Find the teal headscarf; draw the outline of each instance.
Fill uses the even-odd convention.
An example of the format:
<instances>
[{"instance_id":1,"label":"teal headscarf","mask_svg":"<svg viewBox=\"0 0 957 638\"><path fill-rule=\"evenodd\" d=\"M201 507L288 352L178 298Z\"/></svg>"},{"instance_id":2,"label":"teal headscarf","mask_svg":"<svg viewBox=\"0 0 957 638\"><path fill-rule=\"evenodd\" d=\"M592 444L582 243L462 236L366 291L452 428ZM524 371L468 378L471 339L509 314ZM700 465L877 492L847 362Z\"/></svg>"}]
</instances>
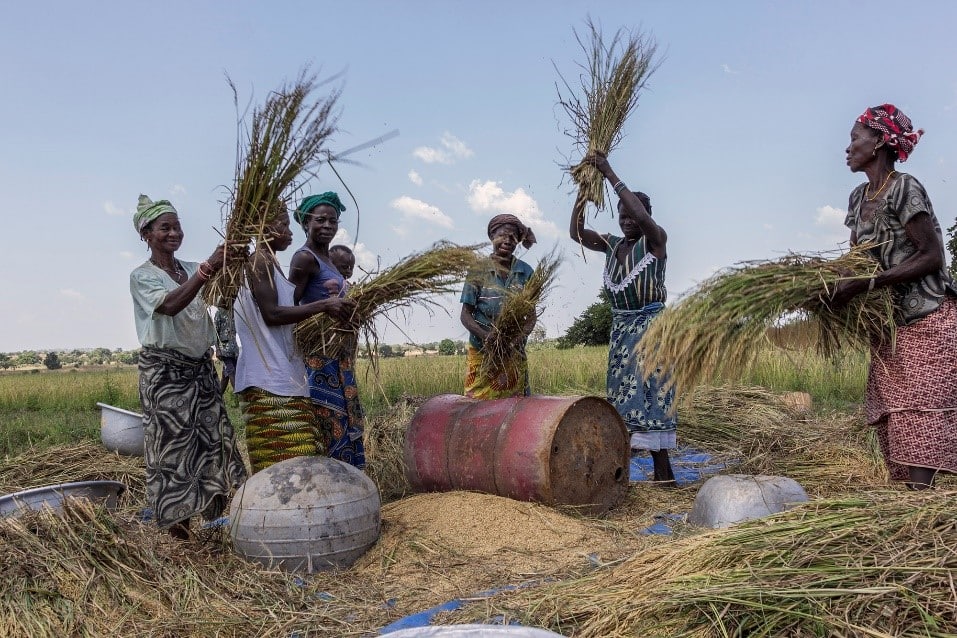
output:
<instances>
[{"instance_id":1,"label":"teal headscarf","mask_svg":"<svg viewBox=\"0 0 957 638\"><path fill-rule=\"evenodd\" d=\"M146 195L140 194L137 206L137 210L133 218L133 224L138 233L142 233L143 228L163 214L168 213L178 214L176 210L168 200L161 200L154 202Z\"/></svg>"},{"instance_id":2,"label":"teal headscarf","mask_svg":"<svg viewBox=\"0 0 957 638\"><path fill-rule=\"evenodd\" d=\"M303 199L294 213L294 217L297 222L302 224L306 216L317 206L325 204L333 207L336 211L337 221L342 212L346 210L345 206L341 202L336 192L329 191L318 195L311 195Z\"/></svg>"}]
</instances>

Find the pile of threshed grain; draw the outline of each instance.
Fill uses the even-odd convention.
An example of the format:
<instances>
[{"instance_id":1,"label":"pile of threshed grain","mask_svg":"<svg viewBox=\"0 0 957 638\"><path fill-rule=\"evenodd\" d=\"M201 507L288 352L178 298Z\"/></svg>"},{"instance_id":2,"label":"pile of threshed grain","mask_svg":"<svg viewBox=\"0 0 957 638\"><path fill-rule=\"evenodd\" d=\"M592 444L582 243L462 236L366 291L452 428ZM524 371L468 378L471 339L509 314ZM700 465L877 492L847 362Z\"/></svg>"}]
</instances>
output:
<instances>
[{"instance_id":1,"label":"pile of threshed grain","mask_svg":"<svg viewBox=\"0 0 957 638\"><path fill-rule=\"evenodd\" d=\"M306 354L336 358L343 349L355 347L360 331L372 342L376 342L374 322L377 318L397 309L405 309L415 305L430 306L438 295L457 291L460 284L481 259L475 251L481 246L460 246L446 242L441 242L424 251L410 255L375 276L361 281L348 289L347 297L355 301L355 310L347 321L340 323L322 312L298 323L293 331L300 351Z\"/></svg>"},{"instance_id":2,"label":"pile of threshed grain","mask_svg":"<svg viewBox=\"0 0 957 638\"><path fill-rule=\"evenodd\" d=\"M821 356L830 357L842 348L866 348L875 340L894 340L894 309L890 290L882 288L858 296L842 309L834 310L827 304L835 285L842 279L874 277L878 268L865 245L859 245L834 259L822 254L791 254L778 260L748 262L713 276L663 312L653 321L637 346L643 361L643 371L647 376L657 369L669 371L669 383L681 394L700 384L711 383L717 377L740 378L769 341L768 332L774 325L790 318L805 321Z\"/></svg>"},{"instance_id":3,"label":"pile of threshed grain","mask_svg":"<svg viewBox=\"0 0 957 638\"><path fill-rule=\"evenodd\" d=\"M957 591L952 583L957 564L957 492L873 491L836 499L813 501L773 517L747 522L726 530L707 532L643 551L611 570L503 597L487 613L504 613L528 624L547 626L581 637L621 638L642 635L693 636L770 636L829 635L854 636L943 636L957 633Z\"/></svg>"},{"instance_id":4,"label":"pile of threshed grain","mask_svg":"<svg viewBox=\"0 0 957 638\"><path fill-rule=\"evenodd\" d=\"M335 90L312 102L311 97L321 84L315 75L304 70L294 82L270 93L264 104L253 111L246 130L241 120L234 183L226 203L225 238L228 246L247 246L252 242L263 241L270 221L287 208L286 203L300 184L318 167L327 142L336 129L336 105L341 90ZM244 250L226 250L224 267L205 284L202 295L208 305L230 308L243 282L248 255ZM238 106L237 88L230 82Z\"/></svg>"},{"instance_id":5,"label":"pile of threshed grain","mask_svg":"<svg viewBox=\"0 0 957 638\"><path fill-rule=\"evenodd\" d=\"M565 133L574 140L577 151L583 154L597 152L607 155L620 141L625 120L637 106L640 92L657 67L654 58L657 46L653 40L638 32L617 31L607 44L600 30L589 20L587 42L575 31L575 37L586 57L585 63L579 64L581 71L577 89L560 74L560 83L566 93L559 87L558 104L570 119L570 130ZM568 168L573 180L579 187L580 195L601 209L605 206L604 177L591 163L582 162Z\"/></svg>"},{"instance_id":6,"label":"pile of threshed grain","mask_svg":"<svg viewBox=\"0 0 957 638\"><path fill-rule=\"evenodd\" d=\"M491 382L516 366L516 361L521 355L518 344L523 343L527 336L529 323L534 322L543 310L542 305L553 284L562 259L554 248L540 260L526 284L519 290L506 290L499 314L492 323L490 336L483 346L483 357L479 372L480 376Z\"/></svg>"},{"instance_id":7,"label":"pile of threshed grain","mask_svg":"<svg viewBox=\"0 0 957 638\"><path fill-rule=\"evenodd\" d=\"M441 602L454 597L467 597L493 588L528 585L589 572L598 565L623 559L641 547L657 543L661 540L623 533L620 527L596 520L578 517L538 504L518 501L495 495L456 491L416 495L382 506L383 528L381 539L353 568L362 577L386 583L384 596L404 597L419 604L406 607L406 613L418 612L437 597Z\"/></svg>"}]
</instances>

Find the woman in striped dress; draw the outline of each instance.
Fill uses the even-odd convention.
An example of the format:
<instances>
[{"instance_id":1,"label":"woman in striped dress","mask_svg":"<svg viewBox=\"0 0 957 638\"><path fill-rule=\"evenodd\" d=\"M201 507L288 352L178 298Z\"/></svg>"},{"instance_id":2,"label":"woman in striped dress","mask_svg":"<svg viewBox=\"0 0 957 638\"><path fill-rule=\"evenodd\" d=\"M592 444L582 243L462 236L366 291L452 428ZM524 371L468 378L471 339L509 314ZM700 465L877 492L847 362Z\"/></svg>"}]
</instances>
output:
<instances>
[{"instance_id":1,"label":"woman in striped dress","mask_svg":"<svg viewBox=\"0 0 957 638\"><path fill-rule=\"evenodd\" d=\"M586 156L612 185L618 199L618 214L622 236L598 233L585 227L585 201L580 195L571 215L570 236L586 248L606 255L603 284L611 301L613 321L610 343L606 387L608 401L614 405L624 420L633 450L649 449L654 463L654 481L667 485L675 485L668 450L676 447L677 416L673 408L673 391L665 390L661 373L657 371L645 380L635 348L651 321L663 309L666 298L665 276L667 259L665 231L652 219L650 198L643 193L630 191L614 172L605 156L597 153Z\"/></svg>"}]
</instances>

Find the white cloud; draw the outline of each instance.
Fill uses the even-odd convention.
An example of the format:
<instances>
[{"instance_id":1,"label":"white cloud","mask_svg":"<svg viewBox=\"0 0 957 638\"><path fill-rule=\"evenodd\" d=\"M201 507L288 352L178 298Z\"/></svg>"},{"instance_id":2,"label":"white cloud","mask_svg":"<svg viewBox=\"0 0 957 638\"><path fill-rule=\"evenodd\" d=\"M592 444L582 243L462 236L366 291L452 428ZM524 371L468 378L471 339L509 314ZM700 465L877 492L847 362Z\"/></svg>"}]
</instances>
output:
<instances>
[{"instance_id":1,"label":"white cloud","mask_svg":"<svg viewBox=\"0 0 957 638\"><path fill-rule=\"evenodd\" d=\"M421 186L423 182L422 177L414 170L409 170L408 177L411 182L417 186Z\"/></svg>"},{"instance_id":2,"label":"white cloud","mask_svg":"<svg viewBox=\"0 0 957 638\"><path fill-rule=\"evenodd\" d=\"M441 140L442 145L452 153L454 157L462 159L470 157L474 154L472 150L466 146L466 144L448 132L445 132L442 137Z\"/></svg>"},{"instance_id":3,"label":"white cloud","mask_svg":"<svg viewBox=\"0 0 957 638\"><path fill-rule=\"evenodd\" d=\"M104 209L107 214L113 216L128 216L132 217L133 213L130 211L125 210L117 206L111 201L106 201L103 206Z\"/></svg>"},{"instance_id":4,"label":"white cloud","mask_svg":"<svg viewBox=\"0 0 957 638\"><path fill-rule=\"evenodd\" d=\"M844 220L846 216L846 211L840 208L835 207L828 205L817 207L814 223L822 232L822 238L828 243L840 244L849 241L849 231L844 225Z\"/></svg>"},{"instance_id":5,"label":"white cloud","mask_svg":"<svg viewBox=\"0 0 957 638\"><path fill-rule=\"evenodd\" d=\"M473 180L469 186L468 202L474 212L483 214L492 213L509 213L514 215L531 228L538 235L559 236L558 228L554 223L546 219L537 202L521 188L507 193L497 182L490 180L483 181Z\"/></svg>"},{"instance_id":6,"label":"white cloud","mask_svg":"<svg viewBox=\"0 0 957 638\"><path fill-rule=\"evenodd\" d=\"M76 300L82 300L85 298L83 294L77 291L70 289L62 289L59 291L61 296L71 299Z\"/></svg>"},{"instance_id":7,"label":"white cloud","mask_svg":"<svg viewBox=\"0 0 957 638\"><path fill-rule=\"evenodd\" d=\"M119 254L121 257L128 260L133 258L134 256L132 252L128 251L121 251Z\"/></svg>"},{"instance_id":8,"label":"white cloud","mask_svg":"<svg viewBox=\"0 0 957 638\"><path fill-rule=\"evenodd\" d=\"M472 156L474 153L467 145L449 132L445 132L440 139L441 148L424 146L415 148L412 155L426 163L433 163L452 164L461 159L465 159Z\"/></svg>"},{"instance_id":9,"label":"white cloud","mask_svg":"<svg viewBox=\"0 0 957 638\"><path fill-rule=\"evenodd\" d=\"M721 65L723 70L726 74L737 74L740 72L735 70L734 70L727 64L723 64Z\"/></svg>"},{"instance_id":10,"label":"white cloud","mask_svg":"<svg viewBox=\"0 0 957 638\"><path fill-rule=\"evenodd\" d=\"M832 230L845 228L843 223L847 213L845 210L827 205L816 208L815 224Z\"/></svg>"},{"instance_id":11,"label":"white cloud","mask_svg":"<svg viewBox=\"0 0 957 638\"><path fill-rule=\"evenodd\" d=\"M401 212L405 218L412 218L424 220L446 228L453 228L454 224L453 220L438 208L425 202L404 195L391 202L391 206Z\"/></svg>"},{"instance_id":12,"label":"white cloud","mask_svg":"<svg viewBox=\"0 0 957 638\"><path fill-rule=\"evenodd\" d=\"M175 184L170 188L170 196L175 197L182 195L186 195L186 189L183 185Z\"/></svg>"},{"instance_id":13,"label":"white cloud","mask_svg":"<svg viewBox=\"0 0 957 638\"><path fill-rule=\"evenodd\" d=\"M406 227L398 226L389 226L397 236L402 237L406 237L408 234L408 230Z\"/></svg>"},{"instance_id":14,"label":"white cloud","mask_svg":"<svg viewBox=\"0 0 957 638\"><path fill-rule=\"evenodd\" d=\"M356 264L358 268L367 271L375 269L378 263L378 258L376 254L371 251L361 242L354 244L352 238L347 230L340 228L329 245L343 244L351 248L356 258ZM354 279L358 278L359 273L355 274Z\"/></svg>"}]
</instances>

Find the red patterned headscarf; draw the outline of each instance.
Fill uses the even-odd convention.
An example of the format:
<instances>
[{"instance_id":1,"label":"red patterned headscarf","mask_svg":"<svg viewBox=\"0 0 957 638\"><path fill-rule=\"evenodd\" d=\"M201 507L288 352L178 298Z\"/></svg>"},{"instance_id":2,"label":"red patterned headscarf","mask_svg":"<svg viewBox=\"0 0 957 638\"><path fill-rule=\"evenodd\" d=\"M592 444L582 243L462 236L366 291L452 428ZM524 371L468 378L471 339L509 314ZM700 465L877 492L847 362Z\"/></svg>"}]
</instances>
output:
<instances>
[{"instance_id":1,"label":"red patterned headscarf","mask_svg":"<svg viewBox=\"0 0 957 638\"><path fill-rule=\"evenodd\" d=\"M892 104L884 104L879 106L868 108L856 121L881 133L884 142L895 150L900 162L905 162L924 133L923 129L913 130L911 120Z\"/></svg>"}]
</instances>

